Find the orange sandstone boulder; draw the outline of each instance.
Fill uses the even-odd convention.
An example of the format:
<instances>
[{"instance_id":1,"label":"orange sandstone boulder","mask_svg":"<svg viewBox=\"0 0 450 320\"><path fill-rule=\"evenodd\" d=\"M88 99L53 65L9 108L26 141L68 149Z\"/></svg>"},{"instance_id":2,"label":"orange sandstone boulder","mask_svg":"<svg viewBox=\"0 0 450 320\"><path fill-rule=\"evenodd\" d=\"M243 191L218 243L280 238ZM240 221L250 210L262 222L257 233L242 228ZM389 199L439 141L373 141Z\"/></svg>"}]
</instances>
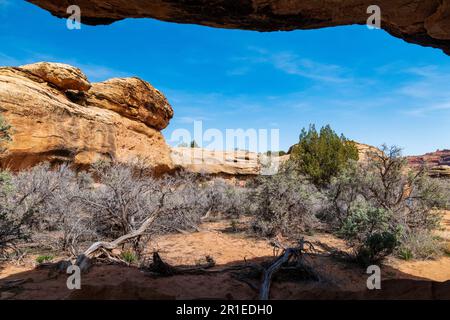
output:
<instances>
[{"instance_id":1,"label":"orange sandstone boulder","mask_svg":"<svg viewBox=\"0 0 450 320\"><path fill-rule=\"evenodd\" d=\"M12 126L12 142L7 144L7 151L0 156L0 165L17 170L31 166L43 161L58 162L70 162L76 165L89 165L101 159L123 162L139 157L146 160L149 165L160 172L173 169L173 165L170 156L170 150L159 130L166 126L173 114L172 108L161 93L142 80L136 79L114 79L103 84L90 84L81 70L67 65L55 63L40 63L17 67L0 67L0 110L3 116ZM106 89L102 100L102 88Z\"/></svg>"}]
</instances>

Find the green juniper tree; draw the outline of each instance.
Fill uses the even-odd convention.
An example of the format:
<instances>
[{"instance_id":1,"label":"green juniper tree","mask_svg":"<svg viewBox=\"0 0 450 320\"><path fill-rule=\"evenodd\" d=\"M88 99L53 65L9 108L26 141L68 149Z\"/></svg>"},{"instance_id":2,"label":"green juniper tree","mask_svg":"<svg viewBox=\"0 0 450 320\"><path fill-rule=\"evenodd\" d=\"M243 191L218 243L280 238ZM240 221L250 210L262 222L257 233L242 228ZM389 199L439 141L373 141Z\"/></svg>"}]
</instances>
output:
<instances>
[{"instance_id":1,"label":"green juniper tree","mask_svg":"<svg viewBox=\"0 0 450 320\"><path fill-rule=\"evenodd\" d=\"M339 174L348 164L349 160L358 160L358 150L354 142L347 140L344 135L339 136L333 131L329 125L324 127L318 132L314 125L310 125L309 130L303 129L299 138L299 143L293 146L290 151L291 155L291 161L294 161L298 170L309 178L316 186L323 187L330 183L331 179Z\"/></svg>"}]
</instances>

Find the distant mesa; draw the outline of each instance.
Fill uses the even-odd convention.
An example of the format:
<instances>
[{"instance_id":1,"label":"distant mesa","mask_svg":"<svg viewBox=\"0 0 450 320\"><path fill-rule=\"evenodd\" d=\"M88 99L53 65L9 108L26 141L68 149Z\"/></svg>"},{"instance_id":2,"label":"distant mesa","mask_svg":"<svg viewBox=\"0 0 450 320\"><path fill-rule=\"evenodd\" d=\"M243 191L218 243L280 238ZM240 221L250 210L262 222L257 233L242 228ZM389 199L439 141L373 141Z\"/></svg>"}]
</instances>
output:
<instances>
[{"instance_id":1,"label":"distant mesa","mask_svg":"<svg viewBox=\"0 0 450 320\"><path fill-rule=\"evenodd\" d=\"M435 152L428 153L424 155L418 156L412 156L408 157L409 164L413 167L417 167L424 166L428 168L432 177L450 178L450 150L446 149L442 150L438 150Z\"/></svg>"}]
</instances>

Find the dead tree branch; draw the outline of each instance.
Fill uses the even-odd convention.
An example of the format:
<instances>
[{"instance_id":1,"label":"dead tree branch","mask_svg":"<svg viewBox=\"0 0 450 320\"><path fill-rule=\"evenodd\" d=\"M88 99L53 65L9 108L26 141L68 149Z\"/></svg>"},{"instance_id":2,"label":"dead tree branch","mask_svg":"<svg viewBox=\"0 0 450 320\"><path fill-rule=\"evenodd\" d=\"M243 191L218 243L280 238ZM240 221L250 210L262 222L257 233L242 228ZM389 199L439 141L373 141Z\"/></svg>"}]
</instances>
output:
<instances>
[{"instance_id":1,"label":"dead tree branch","mask_svg":"<svg viewBox=\"0 0 450 320\"><path fill-rule=\"evenodd\" d=\"M128 241L136 238L142 236L145 232L153 223L158 215L158 211L146 219L138 229L120 237L115 240L111 242L107 242L99 241L101 242L96 242L89 247L84 253L77 257L76 265L80 267L81 271L86 271L90 265L89 260L94 256L97 251L109 250L110 251L117 248L124 243Z\"/></svg>"},{"instance_id":2,"label":"dead tree branch","mask_svg":"<svg viewBox=\"0 0 450 320\"><path fill-rule=\"evenodd\" d=\"M306 241L302 238L299 242L299 246L294 248L285 248L281 256L274 260L274 261L269 267L264 270L262 283L260 289L259 300L268 300L270 295L270 288L272 280L273 275L281 269L294 258L296 260L293 268L288 268L291 269L299 270L297 269L310 270L309 266L306 266L303 259L303 255L306 251L305 246L308 246L309 250L315 250L312 244L308 241Z\"/></svg>"}]
</instances>

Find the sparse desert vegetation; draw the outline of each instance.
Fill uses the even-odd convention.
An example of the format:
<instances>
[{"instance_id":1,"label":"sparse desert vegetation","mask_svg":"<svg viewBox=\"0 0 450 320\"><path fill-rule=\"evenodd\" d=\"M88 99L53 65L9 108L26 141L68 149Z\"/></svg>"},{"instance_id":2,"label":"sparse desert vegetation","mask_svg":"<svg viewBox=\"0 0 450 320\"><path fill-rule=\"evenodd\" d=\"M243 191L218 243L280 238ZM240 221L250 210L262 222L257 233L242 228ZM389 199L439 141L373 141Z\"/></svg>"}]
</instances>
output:
<instances>
[{"instance_id":1,"label":"sparse desert vegetation","mask_svg":"<svg viewBox=\"0 0 450 320\"><path fill-rule=\"evenodd\" d=\"M450 117L450 61L450 1L294 1L166 0L88 1L0 0L3 39L0 51L0 300L81 299L267 300L272 299L307 300L357 300L450 299L450 148L447 130ZM191 306L183 300L176 310L176 316L223 314L241 316L272 315L272 304L223 303L220 310L207 306ZM136 308L96 308L97 312L129 313ZM337 308L313 308L315 315L329 310L335 316ZM172 311L157 303L168 317ZM304 305L293 313L303 315ZM391 35L402 41L389 41Z\"/></svg>"},{"instance_id":2,"label":"sparse desert vegetation","mask_svg":"<svg viewBox=\"0 0 450 320\"><path fill-rule=\"evenodd\" d=\"M304 239L320 233L343 239L346 247L343 252L348 258L346 263L365 266L381 262L388 256L408 260L433 259L445 253L445 243L436 233L440 227L440 218L449 205L449 181L428 178L426 170L410 170L398 147L383 146L380 150L367 153L365 161L356 161L354 150L343 152L349 143L345 138L340 138L327 126L319 135L336 145L327 152L319 152L323 147L306 148L315 132L312 126L310 134L302 133L299 145L303 145L302 157L294 157L285 163L276 175L259 176L238 184L221 178L182 171L158 177L152 176L142 160L132 161L128 164L100 161L87 170L75 170L66 164L58 165L43 164L18 172L3 171L0 176L1 190L0 196L1 216L0 248L3 261L13 261L23 257L24 253L37 252L35 260L38 264L52 264L58 257L75 260L85 256L91 260L147 268L155 255L149 249L153 240L165 235L176 234L184 235L201 232L202 224L228 220L228 228L233 234L269 240L276 250L284 250L287 244L303 243ZM329 163L331 159L345 157L342 163L319 174L304 163ZM214 257L209 257L206 264L209 268L215 264ZM305 264L302 270L312 270Z\"/></svg>"}]
</instances>

